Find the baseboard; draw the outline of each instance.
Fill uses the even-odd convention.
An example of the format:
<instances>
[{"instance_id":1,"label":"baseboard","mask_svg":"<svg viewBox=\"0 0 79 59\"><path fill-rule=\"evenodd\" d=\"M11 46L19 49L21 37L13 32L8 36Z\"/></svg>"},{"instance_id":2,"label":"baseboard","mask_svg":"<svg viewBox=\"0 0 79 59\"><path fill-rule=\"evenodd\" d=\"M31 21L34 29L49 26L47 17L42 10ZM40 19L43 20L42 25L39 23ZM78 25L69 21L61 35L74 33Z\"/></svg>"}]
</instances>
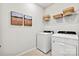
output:
<instances>
[{"instance_id":1,"label":"baseboard","mask_svg":"<svg viewBox=\"0 0 79 59\"><path fill-rule=\"evenodd\" d=\"M16 55L17 56L23 56L24 54L29 52L33 50L34 49L35 49L37 48L32 48L32 49L26 50Z\"/></svg>"}]
</instances>

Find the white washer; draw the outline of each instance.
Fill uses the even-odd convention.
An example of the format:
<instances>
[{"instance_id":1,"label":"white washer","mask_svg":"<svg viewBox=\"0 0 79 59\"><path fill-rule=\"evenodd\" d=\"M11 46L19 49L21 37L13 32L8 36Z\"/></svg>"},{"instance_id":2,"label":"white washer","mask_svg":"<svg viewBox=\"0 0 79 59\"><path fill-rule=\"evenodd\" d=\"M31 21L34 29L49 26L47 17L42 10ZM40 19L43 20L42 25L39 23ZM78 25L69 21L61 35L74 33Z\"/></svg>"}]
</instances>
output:
<instances>
[{"instance_id":1,"label":"white washer","mask_svg":"<svg viewBox=\"0 0 79 59\"><path fill-rule=\"evenodd\" d=\"M42 33L38 33L37 36L37 45L36 43L37 49L38 49L45 53L49 52L51 49L51 45L50 47L51 41L51 37L52 33L40 32Z\"/></svg>"},{"instance_id":2,"label":"white washer","mask_svg":"<svg viewBox=\"0 0 79 59\"><path fill-rule=\"evenodd\" d=\"M53 34L52 37L52 43L51 41L52 45L52 54L51 52L52 56L77 56L78 54L78 36L77 35L69 34L60 34L56 33L58 34Z\"/></svg>"}]
</instances>

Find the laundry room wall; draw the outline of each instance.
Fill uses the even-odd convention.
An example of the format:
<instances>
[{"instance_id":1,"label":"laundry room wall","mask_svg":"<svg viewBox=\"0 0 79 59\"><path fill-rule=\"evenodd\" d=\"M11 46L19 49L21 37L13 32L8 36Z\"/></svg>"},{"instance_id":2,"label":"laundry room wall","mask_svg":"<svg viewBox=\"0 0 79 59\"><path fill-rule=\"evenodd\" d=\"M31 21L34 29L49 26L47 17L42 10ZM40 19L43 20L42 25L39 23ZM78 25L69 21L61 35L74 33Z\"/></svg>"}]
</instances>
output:
<instances>
[{"instance_id":1,"label":"laundry room wall","mask_svg":"<svg viewBox=\"0 0 79 59\"><path fill-rule=\"evenodd\" d=\"M2 28L1 30L2 26L1 22L2 24L1 20L0 21L0 47L1 45L2 43ZM0 4L0 19L1 19L2 19L1 17L1 13L2 9ZM1 47L0 48L0 56L2 54L2 50Z\"/></svg>"},{"instance_id":2,"label":"laundry room wall","mask_svg":"<svg viewBox=\"0 0 79 59\"><path fill-rule=\"evenodd\" d=\"M2 39L1 37L2 43L2 48L0 48L4 51L2 51L2 55L15 55L24 51L29 51L27 50L32 49L36 47L36 33L42 30L43 26L42 22L42 18L44 10L40 7L35 4L32 4L28 3L26 4L18 3L19 4L15 3L11 4L13 3L10 4L6 3L2 4L0 4L0 10L3 10L1 11L0 11L0 15L1 21L0 19L1 23L1 27L0 27L2 31L2 35L0 32ZM15 11L23 14L32 16L32 26L19 26L11 25L11 18L10 11Z\"/></svg>"},{"instance_id":3,"label":"laundry room wall","mask_svg":"<svg viewBox=\"0 0 79 59\"><path fill-rule=\"evenodd\" d=\"M54 30L56 32L59 30L64 30L68 31L66 30L71 31L75 31L79 32L79 4L77 3L56 3L54 4L53 4L49 7L46 9L45 10L45 15L50 15L51 17L51 18L50 21L46 22L44 22L44 27L45 25L44 30ZM74 6L76 8L74 9L78 11L78 14L76 15L69 16L59 19L53 19L52 16L55 14L62 12L63 10L64 9L68 7L71 7L69 6Z\"/></svg>"}]
</instances>

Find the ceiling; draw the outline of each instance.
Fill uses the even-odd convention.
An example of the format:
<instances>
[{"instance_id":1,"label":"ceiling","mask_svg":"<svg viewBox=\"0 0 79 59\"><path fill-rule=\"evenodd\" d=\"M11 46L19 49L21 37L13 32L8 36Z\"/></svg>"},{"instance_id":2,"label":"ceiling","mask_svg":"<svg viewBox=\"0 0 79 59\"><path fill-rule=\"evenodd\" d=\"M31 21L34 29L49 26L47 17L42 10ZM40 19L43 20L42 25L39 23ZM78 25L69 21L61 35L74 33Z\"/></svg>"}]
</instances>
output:
<instances>
[{"instance_id":1,"label":"ceiling","mask_svg":"<svg viewBox=\"0 0 79 59\"><path fill-rule=\"evenodd\" d=\"M52 4L54 3L37 3L37 5L38 5L45 9L46 8Z\"/></svg>"}]
</instances>

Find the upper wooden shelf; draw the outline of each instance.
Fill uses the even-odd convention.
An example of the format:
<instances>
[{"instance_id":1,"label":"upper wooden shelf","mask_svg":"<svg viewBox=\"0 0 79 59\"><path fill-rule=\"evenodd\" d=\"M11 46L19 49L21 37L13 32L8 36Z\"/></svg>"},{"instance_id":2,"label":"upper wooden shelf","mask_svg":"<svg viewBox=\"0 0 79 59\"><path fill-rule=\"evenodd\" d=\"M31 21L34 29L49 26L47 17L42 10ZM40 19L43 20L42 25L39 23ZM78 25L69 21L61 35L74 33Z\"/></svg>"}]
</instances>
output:
<instances>
[{"instance_id":1,"label":"upper wooden shelf","mask_svg":"<svg viewBox=\"0 0 79 59\"><path fill-rule=\"evenodd\" d=\"M74 6L70 6L70 7L65 8L63 11L52 16L55 20L56 19L62 18L68 16L75 15L79 14L79 12L76 10L75 10ZM48 21L50 20L51 16L49 15L45 15L47 16L43 16L43 20Z\"/></svg>"},{"instance_id":2,"label":"upper wooden shelf","mask_svg":"<svg viewBox=\"0 0 79 59\"><path fill-rule=\"evenodd\" d=\"M63 17L63 13L59 13L54 15L53 16L54 19L58 19Z\"/></svg>"},{"instance_id":3,"label":"upper wooden shelf","mask_svg":"<svg viewBox=\"0 0 79 59\"><path fill-rule=\"evenodd\" d=\"M45 21L49 21L50 19L50 15L45 15L47 16L43 16L43 20Z\"/></svg>"},{"instance_id":4,"label":"upper wooden shelf","mask_svg":"<svg viewBox=\"0 0 79 59\"><path fill-rule=\"evenodd\" d=\"M63 16L67 16L71 15L75 12L75 8L73 7L67 7L69 8L65 8L63 11Z\"/></svg>"}]
</instances>

